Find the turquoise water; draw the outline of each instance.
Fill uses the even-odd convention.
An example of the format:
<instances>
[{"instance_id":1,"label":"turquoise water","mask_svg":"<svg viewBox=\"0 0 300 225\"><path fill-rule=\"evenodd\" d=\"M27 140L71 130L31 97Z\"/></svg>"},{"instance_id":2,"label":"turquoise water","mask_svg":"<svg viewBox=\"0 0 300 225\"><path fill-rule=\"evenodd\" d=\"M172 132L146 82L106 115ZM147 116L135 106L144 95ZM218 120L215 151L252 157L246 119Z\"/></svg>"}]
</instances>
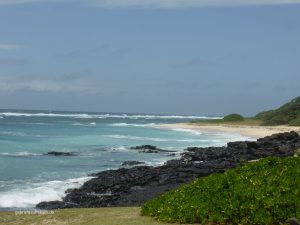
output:
<instances>
[{"instance_id":1,"label":"turquoise water","mask_svg":"<svg viewBox=\"0 0 300 225\"><path fill-rule=\"evenodd\" d=\"M62 198L66 189L77 187L90 178L88 174L105 170L119 168L124 161L129 160L143 161L150 165L158 165L173 157L166 153L154 154L139 153L129 148L133 146L149 144L165 149L176 150L178 154L188 146L210 146L223 145L229 141L243 139L240 135L206 134L186 129L169 130L153 128L154 124L159 124L185 122L193 119L210 117L194 116L154 115L122 114L94 113L65 112L23 111L0 110L0 209L19 207L32 207L41 201L58 200ZM68 152L74 152L77 156L55 156L43 155L49 151Z\"/></svg>"}]
</instances>

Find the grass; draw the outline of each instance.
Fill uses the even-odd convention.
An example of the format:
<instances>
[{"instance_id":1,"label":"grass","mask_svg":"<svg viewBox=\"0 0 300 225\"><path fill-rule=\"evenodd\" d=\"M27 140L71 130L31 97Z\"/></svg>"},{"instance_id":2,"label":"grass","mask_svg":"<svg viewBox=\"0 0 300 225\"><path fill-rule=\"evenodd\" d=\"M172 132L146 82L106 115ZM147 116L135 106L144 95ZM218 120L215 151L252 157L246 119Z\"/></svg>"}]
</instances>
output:
<instances>
[{"instance_id":1,"label":"grass","mask_svg":"<svg viewBox=\"0 0 300 225\"><path fill-rule=\"evenodd\" d=\"M223 119L205 120L195 120L191 121L192 124L197 125L197 124L202 125L234 125L239 126L237 125L255 126L260 126L262 125L262 121L258 119L250 118L246 118L242 121L233 121L227 122L229 121L224 121Z\"/></svg>"},{"instance_id":2,"label":"grass","mask_svg":"<svg viewBox=\"0 0 300 225\"><path fill-rule=\"evenodd\" d=\"M13 212L0 212L0 224L3 225L70 225L68 224L77 225L142 225L167 225L168 223L159 222L149 217L144 217L140 215L140 207L117 207L115 208L102 208L80 209L68 209L54 210L52 214L48 214L40 215L36 214L30 215L29 214L17 215Z\"/></svg>"}]
</instances>

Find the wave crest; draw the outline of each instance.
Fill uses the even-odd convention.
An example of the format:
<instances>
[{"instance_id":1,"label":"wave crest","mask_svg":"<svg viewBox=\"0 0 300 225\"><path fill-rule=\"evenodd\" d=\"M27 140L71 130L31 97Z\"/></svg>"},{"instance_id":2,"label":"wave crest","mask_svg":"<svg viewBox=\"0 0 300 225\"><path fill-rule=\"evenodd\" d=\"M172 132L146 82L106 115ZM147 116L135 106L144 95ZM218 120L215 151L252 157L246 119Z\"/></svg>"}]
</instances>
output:
<instances>
[{"instance_id":1,"label":"wave crest","mask_svg":"<svg viewBox=\"0 0 300 225\"><path fill-rule=\"evenodd\" d=\"M144 137L139 136L123 135L103 135L103 136L116 139L126 139L131 140L146 141L163 142L207 142L206 140L194 139L170 139L162 138Z\"/></svg>"},{"instance_id":2,"label":"wave crest","mask_svg":"<svg viewBox=\"0 0 300 225\"><path fill-rule=\"evenodd\" d=\"M16 153L6 152L0 153L0 156L9 156L18 157L22 156L20 157L27 156L40 156L43 154L37 153L28 152L24 151L26 152L14 152Z\"/></svg>"},{"instance_id":3,"label":"wave crest","mask_svg":"<svg viewBox=\"0 0 300 225\"><path fill-rule=\"evenodd\" d=\"M21 189L16 189L0 193L0 207L5 208L22 207L26 207L30 208L43 201L50 201L61 200L65 196L65 192L67 189L80 187L85 182L93 178L94 177L83 177L79 178L75 178L62 181L57 180L40 183L36 183Z\"/></svg>"},{"instance_id":4,"label":"wave crest","mask_svg":"<svg viewBox=\"0 0 300 225\"><path fill-rule=\"evenodd\" d=\"M1 130L0 135L15 136L24 137L28 135L22 132L7 131L2 131Z\"/></svg>"},{"instance_id":5,"label":"wave crest","mask_svg":"<svg viewBox=\"0 0 300 225\"><path fill-rule=\"evenodd\" d=\"M195 116L173 115L166 115L138 114L108 114L110 113L104 114L90 114L84 113L80 114L80 113L76 114L50 113L27 113L7 112L2 112L0 115L2 117L22 117L20 116L27 117L67 117L71 118L92 119L105 119L109 118L126 119L219 119L223 117L215 117L199 116Z\"/></svg>"}]
</instances>

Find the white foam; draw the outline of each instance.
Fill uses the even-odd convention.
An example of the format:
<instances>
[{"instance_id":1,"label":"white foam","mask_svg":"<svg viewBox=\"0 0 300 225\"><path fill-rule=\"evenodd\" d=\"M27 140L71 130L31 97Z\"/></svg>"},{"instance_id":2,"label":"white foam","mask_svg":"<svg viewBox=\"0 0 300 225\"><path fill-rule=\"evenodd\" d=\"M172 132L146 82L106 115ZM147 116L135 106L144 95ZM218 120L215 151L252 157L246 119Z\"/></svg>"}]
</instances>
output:
<instances>
[{"instance_id":1,"label":"white foam","mask_svg":"<svg viewBox=\"0 0 300 225\"><path fill-rule=\"evenodd\" d=\"M216 146L225 146L228 142L243 141L252 141L256 140L250 137L240 135L239 133L218 132L213 134L214 137L212 137L208 140L214 144L211 145Z\"/></svg>"},{"instance_id":2,"label":"white foam","mask_svg":"<svg viewBox=\"0 0 300 225\"><path fill-rule=\"evenodd\" d=\"M30 125L34 125L45 126L51 126L55 124L47 123L43 123L39 122L33 123L25 123L23 122L22 124Z\"/></svg>"},{"instance_id":3,"label":"white foam","mask_svg":"<svg viewBox=\"0 0 300 225\"><path fill-rule=\"evenodd\" d=\"M122 135L103 135L103 136L116 139L122 139L133 140L146 141L163 142L207 142L206 140L196 139L171 139L161 138L143 137L138 136Z\"/></svg>"},{"instance_id":4,"label":"white foam","mask_svg":"<svg viewBox=\"0 0 300 225\"><path fill-rule=\"evenodd\" d=\"M201 135L202 133L202 132L191 129L179 128L175 128L177 129L172 129L173 131L182 132L190 133L194 135Z\"/></svg>"},{"instance_id":5,"label":"white foam","mask_svg":"<svg viewBox=\"0 0 300 225\"><path fill-rule=\"evenodd\" d=\"M122 135L103 135L106 137L118 139L125 139L134 140L149 141L155 141L159 142L164 141L169 141L168 139L158 138L142 137L138 136Z\"/></svg>"},{"instance_id":6,"label":"white foam","mask_svg":"<svg viewBox=\"0 0 300 225\"><path fill-rule=\"evenodd\" d=\"M20 137L28 137L28 136L40 138L49 137L45 135L43 135L27 134L23 132L7 131L1 131L0 134L1 135L13 136Z\"/></svg>"},{"instance_id":7,"label":"white foam","mask_svg":"<svg viewBox=\"0 0 300 225\"><path fill-rule=\"evenodd\" d=\"M90 118L88 114L68 114L50 113L23 113L7 112L3 112L5 113L0 113L1 116L12 117L46 117L63 117L80 118Z\"/></svg>"},{"instance_id":8,"label":"white foam","mask_svg":"<svg viewBox=\"0 0 300 225\"><path fill-rule=\"evenodd\" d=\"M65 195L65 191L70 188L77 188L81 186L85 182L93 178L91 177L82 177L80 178L70 179L63 181L57 181L57 180L41 183L32 184L31 186L23 187L19 189L15 189L5 192L0 192L0 207L6 208L21 207L26 207L30 208L33 207L40 202L45 201L50 201L61 200Z\"/></svg>"},{"instance_id":9,"label":"white foam","mask_svg":"<svg viewBox=\"0 0 300 225\"><path fill-rule=\"evenodd\" d=\"M77 126L84 126L91 127L96 126L96 123L94 122L90 123L86 123L88 124L80 123L75 123L72 125Z\"/></svg>"},{"instance_id":10,"label":"white foam","mask_svg":"<svg viewBox=\"0 0 300 225\"><path fill-rule=\"evenodd\" d=\"M21 132L7 131L1 131L0 134L4 135L15 136L21 136L22 137L27 136L25 133Z\"/></svg>"},{"instance_id":11,"label":"white foam","mask_svg":"<svg viewBox=\"0 0 300 225\"><path fill-rule=\"evenodd\" d=\"M6 152L0 153L0 156L17 156L15 157L22 156L39 156L43 154L29 152L24 151L26 152L14 152L16 153Z\"/></svg>"},{"instance_id":12,"label":"white foam","mask_svg":"<svg viewBox=\"0 0 300 225\"><path fill-rule=\"evenodd\" d=\"M113 151L127 151L131 150L129 149L124 146L118 146L114 147L111 147L110 150Z\"/></svg>"},{"instance_id":13,"label":"white foam","mask_svg":"<svg viewBox=\"0 0 300 225\"><path fill-rule=\"evenodd\" d=\"M156 115L148 114L150 115L138 114L89 114L85 113L81 114L76 114L48 113L26 113L6 112L1 112L0 116L11 117L21 117L19 116L28 117L65 117L74 118L91 119L95 118L100 119L112 118L125 119L219 119L223 117L215 117L199 116L195 116L173 115Z\"/></svg>"},{"instance_id":14,"label":"white foam","mask_svg":"<svg viewBox=\"0 0 300 225\"><path fill-rule=\"evenodd\" d=\"M112 123L114 124L109 124L109 126L120 127L148 127L156 125L155 123L142 124L138 124L124 123Z\"/></svg>"}]
</instances>

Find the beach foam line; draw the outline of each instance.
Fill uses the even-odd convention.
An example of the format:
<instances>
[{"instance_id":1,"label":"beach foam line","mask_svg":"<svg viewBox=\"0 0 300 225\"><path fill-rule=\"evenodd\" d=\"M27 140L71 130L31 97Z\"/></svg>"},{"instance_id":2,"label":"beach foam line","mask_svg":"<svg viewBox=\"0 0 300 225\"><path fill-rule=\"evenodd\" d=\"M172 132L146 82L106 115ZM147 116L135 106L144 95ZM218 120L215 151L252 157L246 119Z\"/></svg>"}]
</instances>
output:
<instances>
[{"instance_id":1,"label":"beach foam line","mask_svg":"<svg viewBox=\"0 0 300 225\"><path fill-rule=\"evenodd\" d=\"M72 188L77 188L84 184L87 181L94 177L82 177L80 178L74 178L63 181L59 181L57 180L40 183L35 183L29 186L21 187L23 188L8 190L10 191L0 192L0 208L29 208L34 207L39 203L43 201L50 201L61 200L65 195L65 190Z\"/></svg>"},{"instance_id":2,"label":"beach foam line","mask_svg":"<svg viewBox=\"0 0 300 225\"><path fill-rule=\"evenodd\" d=\"M174 131L181 132L190 133L194 135L202 135L202 132L191 129L181 128L177 128L173 129L170 129Z\"/></svg>"},{"instance_id":3,"label":"beach foam line","mask_svg":"<svg viewBox=\"0 0 300 225\"><path fill-rule=\"evenodd\" d=\"M157 125L157 124L154 123L140 124L124 123L112 123L114 124L110 124L107 126L120 127L149 127Z\"/></svg>"}]
</instances>

